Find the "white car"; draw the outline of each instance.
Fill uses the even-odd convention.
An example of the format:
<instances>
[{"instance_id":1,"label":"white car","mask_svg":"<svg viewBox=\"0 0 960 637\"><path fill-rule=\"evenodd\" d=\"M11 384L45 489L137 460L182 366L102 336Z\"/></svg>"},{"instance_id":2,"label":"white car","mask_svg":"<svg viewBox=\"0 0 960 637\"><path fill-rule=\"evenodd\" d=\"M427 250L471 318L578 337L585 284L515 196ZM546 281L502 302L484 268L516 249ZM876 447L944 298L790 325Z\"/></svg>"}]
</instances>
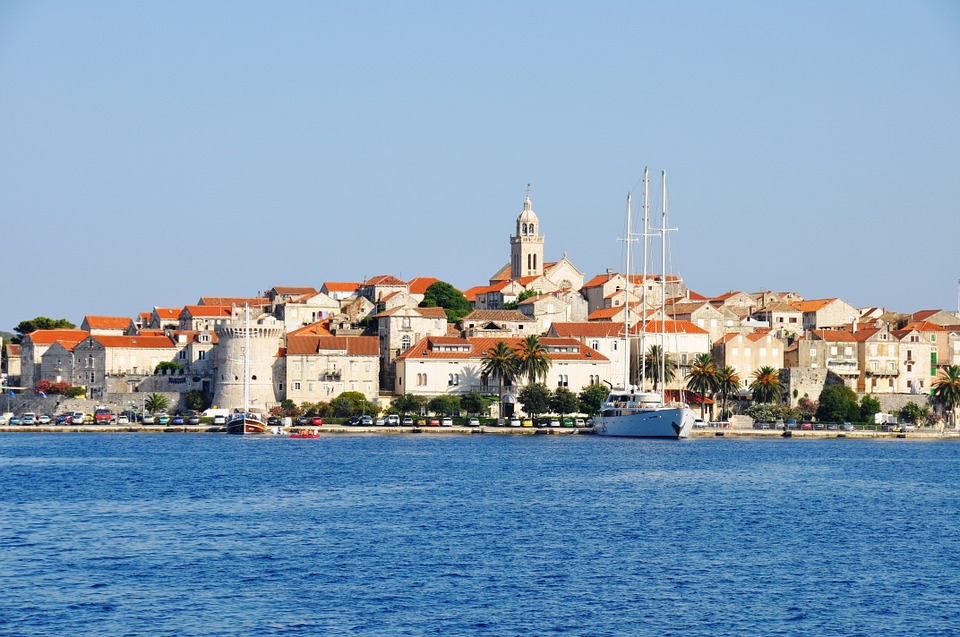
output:
<instances>
[{"instance_id":1,"label":"white car","mask_svg":"<svg viewBox=\"0 0 960 637\"><path fill-rule=\"evenodd\" d=\"M552 427L559 427L561 422L557 419L551 419L549 422L549 426Z\"/></svg>"},{"instance_id":2,"label":"white car","mask_svg":"<svg viewBox=\"0 0 960 637\"><path fill-rule=\"evenodd\" d=\"M521 422L519 418L511 418L509 422L509 426L512 427L519 427L521 426Z\"/></svg>"},{"instance_id":3,"label":"white car","mask_svg":"<svg viewBox=\"0 0 960 637\"><path fill-rule=\"evenodd\" d=\"M473 417L469 419L467 425L471 427L478 427L480 426L480 422L478 418Z\"/></svg>"},{"instance_id":4,"label":"white car","mask_svg":"<svg viewBox=\"0 0 960 637\"><path fill-rule=\"evenodd\" d=\"M444 417L441 422L441 426L453 426L453 422L451 418L447 417Z\"/></svg>"},{"instance_id":5,"label":"white car","mask_svg":"<svg viewBox=\"0 0 960 637\"><path fill-rule=\"evenodd\" d=\"M218 414L213 417L213 424L216 425L225 425L226 423L226 418L223 414Z\"/></svg>"},{"instance_id":6,"label":"white car","mask_svg":"<svg viewBox=\"0 0 960 637\"><path fill-rule=\"evenodd\" d=\"M37 421L36 414L31 412L27 412L23 414L21 421L23 425L36 425Z\"/></svg>"},{"instance_id":7,"label":"white car","mask_svg":"<svg viewBox=\"0 0 960 637\"><path fill-rule=\"evenodd\" d=\"M52 419L51 418L48 414L43 414L39 416L38 420L39 424L43 425L50 424Z\"/></svg>"},{"instance_id":8,"label":"white car","mask_svg":"<svg viewBox=\"0 0 960 637\"><path fill-rule=\"evenodd\" d=\"M128 416L124 415L120 415L117 419L117 424L129 424L129 420Z\"/></svg>"},{"instance_id":9,"label":"white car","mask_svg":"<svg viewBox=\"0 0 960 637\"><path fill-rule=\"evenodd\" d=\"M79 425L84 423L85 417L84 412L77 411L71 414L71 424Z\"/></svg>"},{"instance_id":10,"label":"white car","mask_svg":"<svg viewBox=\"0 0 960 637\"><path fill-rule=\"evenodd\" d=\"M400 423L400 416L393 414L387 416L386 421L387 426L398 426Z\"/></svg>"}]
</instances>

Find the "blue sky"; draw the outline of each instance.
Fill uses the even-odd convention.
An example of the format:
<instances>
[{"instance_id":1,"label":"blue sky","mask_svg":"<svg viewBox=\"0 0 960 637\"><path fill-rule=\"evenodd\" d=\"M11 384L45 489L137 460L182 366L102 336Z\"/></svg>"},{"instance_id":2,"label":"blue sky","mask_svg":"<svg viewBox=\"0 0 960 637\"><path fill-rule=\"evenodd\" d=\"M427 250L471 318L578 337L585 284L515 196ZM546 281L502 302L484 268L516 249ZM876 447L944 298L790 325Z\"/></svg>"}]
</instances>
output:
<instances>
[{"instance_id":1,"label":"blue sky","mask_svg":"<svg viewBox=\"0 0 960 637\"><path fill-rule=\"evenodd\" d=\"M674 269L700 294L773 289L903 311L940 307L956 311L960 259L960 3L949 0L814 2L137 2L0 1L0 157L4 300L0 307L0 330L40 315L80 322L86 314L131 316L156 306L183 306L203 296L251 295L276 285L316 286L327 280L358 281L377 274L439 277L461 288L480 284L509 260L509 240L528 185L546 242L546 260L567 256L589 277L620 265L625 193L636 188L645 165L668 173Z\"/></svg>"}]
</instances>

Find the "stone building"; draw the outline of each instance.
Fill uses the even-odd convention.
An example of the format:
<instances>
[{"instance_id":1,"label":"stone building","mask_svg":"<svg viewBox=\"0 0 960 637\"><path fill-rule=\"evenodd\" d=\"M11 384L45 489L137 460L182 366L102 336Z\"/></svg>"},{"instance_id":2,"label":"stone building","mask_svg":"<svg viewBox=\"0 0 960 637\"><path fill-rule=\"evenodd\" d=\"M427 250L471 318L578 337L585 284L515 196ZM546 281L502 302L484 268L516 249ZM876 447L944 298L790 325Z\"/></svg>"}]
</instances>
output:
<instances>
[{"instance_id":1,"label":"stone building","mask_svg":"<svg viewBox=\"0 0 960 637\"><path fill-rule=\"evenodd\" d=\"M443 308L436 308L400 306L383 312L374 316L377 322L379 349L380 388L386 391L392 391L396 383L395 378L396 372L395 361L399 355L424 338L430 336L446 336L448 331L447 317Z\"/></svg>"},{"instance_id":2,"label":"stone building","mask_svg":"<svg viewBox=\"0 0 960 637\"><path fill-rule=\"evenodd\" d=\"M213 403L228 409L243 408L244 377L245 369L248 391L248 407L265 411L281 400L285 378L282 374L278 375L277 359L284 333L284 326L274 316L251 309L249 319L245 318L245 308L233 308L230 322L216 327L215 331L218 342L216 350L216 378Z\"/></svg>"},{"instance_id":3,"label":"stone building","mask_svg":"<svg viewBox=\"0 0 960 637\"><path fill-rule=\"evenodd\" d=\"M727 334L713 344L712 353L718 367L723 366L729 366L736 370L745 389L753 382L752 374L761 367L768 366L778 369L784 367L784 344L767 330L750 333L733 333Z\"/></svg>"},{"instance_id":4,"label":"stone building","mask_svg":"<svg viewBox=\"0 0 960 637\"><path fill-rule=\"evenodd\" d=\"M379 393L379 351L377 338L368 336L321 336L302 333L288 336L286 354L286 387L284 397L299 405L305 402L329 401L346 391L360 392L370 401L376 401Z\"/></svg>"}]
</instances>

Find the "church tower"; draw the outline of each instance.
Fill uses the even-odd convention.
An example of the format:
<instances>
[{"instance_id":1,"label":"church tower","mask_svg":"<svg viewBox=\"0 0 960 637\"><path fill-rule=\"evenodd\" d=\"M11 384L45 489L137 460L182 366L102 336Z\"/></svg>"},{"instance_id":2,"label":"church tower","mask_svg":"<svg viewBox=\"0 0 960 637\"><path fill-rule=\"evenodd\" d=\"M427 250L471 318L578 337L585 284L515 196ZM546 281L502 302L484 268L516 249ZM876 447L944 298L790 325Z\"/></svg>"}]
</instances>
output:
<instances>
[{"instance_id":1,"label":"church tower","mask_svg":"<svg viewBox=\"0 0 960 637\"><path fill-rule=\"evenodd\" d=\"M539 228L539 221L533 210L529 194L530 188L528 184L526 197L522 211L516 222L516 235L510 237L511 249L511 279L529 276L539 276L543 274L543 259L544 237L538 234Z\"/></svg>"}]
</instances>

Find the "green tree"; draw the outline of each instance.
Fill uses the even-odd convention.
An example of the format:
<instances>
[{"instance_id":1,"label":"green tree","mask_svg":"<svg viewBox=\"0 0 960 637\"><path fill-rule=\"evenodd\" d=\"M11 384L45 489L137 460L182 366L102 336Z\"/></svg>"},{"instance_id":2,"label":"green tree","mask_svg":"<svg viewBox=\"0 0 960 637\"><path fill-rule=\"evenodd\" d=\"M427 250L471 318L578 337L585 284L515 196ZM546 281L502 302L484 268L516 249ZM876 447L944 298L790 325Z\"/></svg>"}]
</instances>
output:
<instances>
[{"instance_id":1,"label":"green tree","mask_svg":"<svg viewBox=\"0 0 960 637\"><path fill-rule=\"evenodd\" d=\"M170 361L162 361L155 367L154 374L161 375L159 374L168 375L181 375L185 372L183 366L178 363Z\"/></svg>"},{"instance_id":2,"label":"green tree","mask_svg":"<svg viewBox=\"0 0 960 637\"><path fill-rule=\"evenodd\" d=\"M411 394L408 393L394 398L392 402L392 409L396 411L401 417L410 414L420 415L428 403L428 399L423 396Z\"/></svg>"},{"instance_id":3,"label":"green tree","mask_svg":"<svg viewBox=\"0 0 960 637\"><path fill-rule=\"evenodd\" d=\"M599 384L592 384L584 387L578 395L580 412L591 416L599 414L603 404L606 400L609 394L609 390L605 385Z\"/></svg>"},{"instance_id":4,"label":"green tree","mask_svg":"<svg viewBox=\"0 0 960 637\"><path fill-rule=\"evenodd\" d=\"M750 386L754 402L767 403L780 402L784 389L779 377L779 370L771 366L763 366L755 371L753 375L754 379Z\"/></svg>"},{"instance_id":5,"label":"green tree","mask_svg":"<svg viewBox=\"0 0 960 637\"><path fill-rule=\"evenodd\" d=\"M686 385L688 389L700 395L701 418L704 418L705 400L707 394L713 394L719 387L718 368L712 356L708 353L701 353L696 356L686 377Z\"/></svg>"},{"instance_id":6,"label":"green tree","mask_svg":"<svg viewBox=\"0 0 960 637\"><path fill-rule=\"evenodd\" d=\"M882 409L879 400L869 395L864 395L861 400L860 407L860 420L863 422L872 423L874 420L874 415L881 412Z\"/></svg>"},{"instance_id":7,"label":"green tree","mask_svg":"<svg viewBox=\"0 0 960 637\"><path fill-rule=\"evenodd\" d=\"M960 365L950 365L941 369L936 380L932 384L934 398L943 405L947 416L953 426L957 428L957 420L956 411L958 406L960 406Z\"/></svg>"},{"instance_id":8,"label":"green tree","mask_svg":"<svg viewBox=\"0 0 960 637\"><path fill-rule=\"evenodd\" d=\"M191 390L184 395L184 401L187 408L192 411L203 411L209 407L210 401L208 396L200 390Z\"/></svg>"},{"instance_id":9,"label":"green tree","mask_svg":"<svg viewBox=\"0 0 960 637\"><path fill-rule=\"evenodd\" d=\"M498 341L495 345L485 351L481 360L481 373L486 377L497 378L499 385L498 399L499 403L499 416L503 418L503 387L506 382L513 382L517 376L518 370L517 360L513 350L503 341Z\"/></svg>"},{"instance_id":10,"label":"green tree","mask_svg":"<svg viewBox=\"0 0 960 637\"><path fill-rule=\"evenodd\" d=\"M728 418L727 403L728 397L731 395L739 396L741 379L733 367L727 365L719 368L717 372L717 387L716 391L721 395L722 401L721 418L724 419Z\"/></svg>"},{"instance_id":11,"label":"green tree","mask_svg":"<svg viewBox=\"0 0 960 637\"><path fill-rule=\"evenodd\" d=\"M541 378L545 381L552 363L552 360L541 342L539 336L532 334L523 339L515 354L517 360L518 372L522 375L526 375L529 383L535 383Z\"/></svg>"},{"instance_id":12,"label":"green tree","mask_svg":"<svg viewBox=\"0 0 960 637\"><path fill-rule=\"evenodd\" d=\"M427 408L432 412L441 416L451 416L460 412L461 408L461 397L454 395L445 394L434 397L428 401Z\"/></svg>"},{"instance_id":13,"label":"green tree","mask_svg":"<svg viewBox=\"0 0 960 637\"><path fill-rule=\"evenodd\" d=\"M169 401L167 397L161 394L153 393L146 397L144 402L144 406L147 411L154 413L166 411L169 405Z\"/></svg>"},{"instance_id":14,"label":"green tree","mask_svg":"<svg viewBox=\"0 0 960 637\"><path fill-rule=\"evenodd\" d=\"M334 416L339 418L363 415L363 414L374 415L379 414L379 409L377 405L367 400L364 394L354 391L342 392L330 402Z\"/></svg>"},{"instance_id":15,"label":"green tree","mask_svg":"<svg viewBox=\"0 0 960 637\"><path fill-rule=\"evenodd\" d=\"M66 319L51 319L47 317L39 316L31 320L22 321L13 329L20 335L10 340L15 343L22 343L22 337L37 330L62 329L76 329L75 325Z\"/></svg>"},{"instance_id":16,"label":"green tree","mask_svg":"<svg viewBox=\"0 0 960 637\"><path fill-rule=\"evenodd\" d=\"M577 395L565 387L558 387L553 393L550 398L549 407L552 412L563 416L567 414L576 412L579 408L580 402Z\"/></svg>"},{"instance_id":17,"label":"green tree","mask_svg":"<svg viewBox=\"0 0 960 637\"><path fill-rule=\"evenodd\" d=\"M518 401L522 404L524 412L535 418L536 416L547 412L550 406L551 391L543 383L532 383L525 386L518 394Z\"/></svg>"},{"instance_id":18,"label":"green tree","mask_svg":"<svg viewBox=\"0 0 960 637\"><path fill-rule=\"evenodd\" d=\"M825 386L818 397L818 407L816 413L817 420L821 422L836 422L855 421L859 420L860 409L855 392L847 386L842 384Z\"/></svg>"},{"instance_id":19,"label":"green tree","mask_svg":"<svg viewBox=\"0 0 960 637\"><path fill-rule=\"evenodd\" d=\"M670 382L675 378L677 367L677 363L668 353L664 354L660 345L651 345L644 356L643 365L645 378L649 378L653 384L653 390L658 392L658 386L662 391L665 385ZM661 378L661 366L665 369L663 374L664 378ZM663 363L661 364L661 358L663 358Z\"/></svg>"},{"instance_id":20,"label":"green tree","mask_svg":"<svg viewBox=\"0 0 960 637\"><path fill-rule=\"evenodd\" d=\"M419 307L442 307L445 311L448 322L454 323L471 311L470 304L462 292L448 283L441 281L437 281L429 286L424 293L424 298Z\"/></svg>"},{"instance_id":21,"label":"green tree","mask_svg":"<svg viewBox=\"0 0 960 637\"><path fill-rule=\"evenodd\" d=\"M542 295L542 293L538 290L523 290L518 296L516 302L507 302L503 304L503 310L516 310L519 304L529 298Z\"/></svg>"},{"instance_id":22,"label":"green tree","mask_svg":"<svg viewBox=\"0 0 960 637\"><path fill-rule=\"evenodd\" d=\"M477 392L469 392L461 395L461 408L469 415L476 415L482 413L485 407L483 397Z\"/></svg>"},{"instance_id":23,"label":"green tree","mask_svg":"<svg viewBox=\"0 0 960 637\"><path fill-rule=\"evenodd\" d=\"M913 423L920 423L926 416L928 410L913 402L908 402L899 412L899 417L906 422Z\"/></svg>"}]
</instances>

